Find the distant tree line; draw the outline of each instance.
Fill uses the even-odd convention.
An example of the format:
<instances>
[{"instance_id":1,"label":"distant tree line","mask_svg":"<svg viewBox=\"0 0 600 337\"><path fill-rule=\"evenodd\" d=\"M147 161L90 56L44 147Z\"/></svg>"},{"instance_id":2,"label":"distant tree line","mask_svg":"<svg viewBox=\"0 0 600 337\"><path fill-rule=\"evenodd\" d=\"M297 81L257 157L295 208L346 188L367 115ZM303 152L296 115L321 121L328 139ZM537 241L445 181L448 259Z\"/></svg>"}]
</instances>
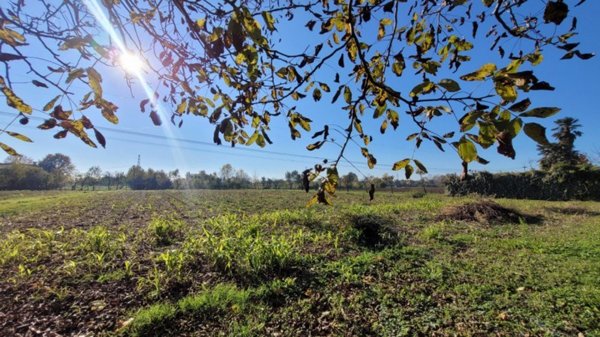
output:
<instances>
[{"instance_id":1,"label":"distant tree line","mask_svg":"<svg viewBox=\"0 0 600 337\"><path fill-rule=\"evenodd\" d=\"M528 172L491 174L487 172L479 172L467 177L459 177L455 175L448 176L445 182L446 188L451 195L464 195L472 193L489 196L509 198L553 200L600 200L600 167L596 166L584 155L575 149L574 143L577 137L582 135L577 119L566 117L556 121L556 126L552 135L557 141L539 145L538 150L541 156L539 163L539 170L532 170Z\"/></svg>"},{"instance_id":2,"label":"distant tree line","mask_svg":"<svg viewBox=\"0 0 600 337\"><path fill-rule=\"evenodd\" d=\"M303 174L296 170L285 172L283 179L277 178L251 176L242 169L235 169L229 164L224 164L218 172L207 172L203 170L196 173L186 173L182 176L178 170L166 172L161 170L145 169L137 165L132 166L125 172L114 172L104 171L98 166L90 167L86 172L77 172L69 157L62 154L50 154L37 163L26 157L9 157L0 167L0 190L42 190L55 189L88 190L106 189L110 190L127 188L135 190L186 189L302 189ZM429 188L442 186L441 177L426 178L422 175L420 180L400 180L388 174L379 177L371 176L360 179L356 173L350 172L341 176L339 186L346 191L353 190L364 190L370 188L371 184L378 190L388 190L392 192L405 188ZM318 182L313 182L314 188L318 188Z\"/></svg>"}]
</instances>

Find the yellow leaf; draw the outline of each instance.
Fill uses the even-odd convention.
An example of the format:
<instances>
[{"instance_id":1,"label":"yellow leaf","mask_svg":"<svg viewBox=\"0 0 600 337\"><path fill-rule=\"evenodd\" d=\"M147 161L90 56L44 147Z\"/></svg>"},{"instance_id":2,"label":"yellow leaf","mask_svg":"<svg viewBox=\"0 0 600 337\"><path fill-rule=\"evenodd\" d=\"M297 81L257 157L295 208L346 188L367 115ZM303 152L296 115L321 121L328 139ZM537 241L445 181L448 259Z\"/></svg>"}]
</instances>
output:
<instances>
[{"instance_id":1,"label":"yellow leaf","mask_svg":"<svg viewBox=\"0 0 600 337\"><path fill-rule=\"evenodd\" d=\"M487 77L491 76L496 70L497 69L495 64L491 63L483 65L479 70L478 70L474 72L464 75L460 77L462 80L469 81L478 81L483 80Z\"/></svg>"},{"instance_id":2,"label":"yellow leaf","mask_svg":"<svg viewBox=\"0 0 600 337\"><path fill-rule=\"evenodd\" d=\"M32 140L26 136L23 135L15 132L7 131L6 132L7 134L13 137L26 142L32 142Z\"/></svg>"},{"instance_id":3,"label":"yellow leaf","mask_svg":"<svg viewBox=\"0 0 600 337\"><path fill-rule=\"evenodd\" d=\"M89 80L89 84L93 91L97 98L98 97L102 97L103 92L101 82L102 82L102 78L100 74L93 68L92 69L91 67L87 69L88 78Z\"/></svg>"},{"instance_id":4,"label":"yellow leaf","mask_svg":"<svg viewBox=\"0 0 600 337\"><path fill-rule=\"evenodd\" d=\"M7 101L7 105L16 109L22 113L27 114L32 114L32 107L27 104L13 92L6 84L4 78L0 75L0 89L6 97Z\"/></svg>"},{"instance_id":5,"label":"yellow leaf","mask_svg":"<svg viewBox=\"0 0 600 337\"><path fill-rule=\"evenodd\" d=\"M58 95L50 101L43 107L43 111L47 112L48 111L52 109L57 101L61 96L62 95Z\"/></svg>"},{"instance_id":6,"label":"yellow leaf","mask_svg":"<svg viewBox=\"0 0 600 337\"><path fill-rule=\"evenodd\" d=\"M11 147L3 143L0 143L0 148L1 148L8 154L12 156L18 156L18 153Z\"/></svg>"}]
</instances>

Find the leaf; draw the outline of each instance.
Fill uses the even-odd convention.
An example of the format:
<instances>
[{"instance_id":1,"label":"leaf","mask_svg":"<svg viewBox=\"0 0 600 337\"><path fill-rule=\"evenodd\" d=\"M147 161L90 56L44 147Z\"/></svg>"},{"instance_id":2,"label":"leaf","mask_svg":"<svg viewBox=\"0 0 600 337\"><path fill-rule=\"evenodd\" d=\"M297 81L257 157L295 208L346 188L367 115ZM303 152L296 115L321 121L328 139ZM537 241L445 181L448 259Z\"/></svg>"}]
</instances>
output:
<instances>
[{"instance_id":1,"label":"leaf","mask_svg":"<svg viewBox=\"0 0 600 337\"><path fill-rule=\"evenodd\" d=\"M561 0L558 1L548 1L545 9L543 19L544 17L545 24L551 22L559 26L567 16L569 11L568 6Z\"/></svg>"},{"instance_id":2,"label":"leaf","mask_svg":"<svg viewBox=\"0 0 600 337\"><path fill-rule=\"evenodd\" d=\"M518 118L515 118L510 122L508 126L508 130L511 136L512 137L516 137L521 130L522 128L523 122L522 124L522 119Z\"/></svg>"},{"instance_id":3,"label":"leaf","mask_svg":"<svg viewBox=\"0 0 600 337\"><path fill-rule=\"evenodd\" d=\"M25 57L21 55L17 55L8 53L1 53L0 51L0 62L5 62L17 60L25 59Z\"/></svg>"},{"instance_id":4,"label":"leaf","mask_svg":"<svg viewBox=\"0 0 600 337\"><path fill-rule=\"evenodd\" d=\"M413 161L419 170L427 174L428 172L425 166L419 161L415 159Z\"/></svg>"},{"instance_id":5,"label":"leaf","mask_svg":"<svg viewBox=\"0 0 600 337\"><path fill-rule=\"evenodd\" d=\"M84 38L76 36L74 37L68 38L60 45L59 50L78 49L84 46L91 41L91 37L89 36L85 38Z\"/></svg>"},{"instance_id":6,"label":"leaf","mask_svg":"<svg viewBox=\"0 0 600 337\"><path fill-rule=\"evenodd\" d=\"M45 83L44 83L37 80L33 80L32 83L33 84L37 87L49 88L48 87Z\"/></svg>"},{"instance_id":7,"label":"leaf","mask_svg":"<svg viewBox=\"0 0 600 337\"><path fill-rule=\"evenodd\" d=\"M407 164L405 168L405 175L406 179L410 179L414 171L414 168L409 164Z\"/></svg>"},{"instance_id":8,"label":"leaf","mask_svg":"<svg viewBox=\"0 0 600 337\"><path fill-rule=\"evenodd\" d=\"M415 97L421 94L426 94L432 91L435 87L435 83L428 80L425 81L417 85L412 89L410 93L409 92L410 97Z\"/></svg>"},{"instance_id":9,"label":"leaf","mask_svg":"<svg viewBox=\"0 0 600 337\"><path fill-rule=\"evenodd\" d=\"M515 112L522 112L526 110L531 104L531 102L529 98L528 98L521 101L510 106L508 109Z\"/></svg>"},{"instance_id":10,"label":"leaf","mask_svg":"<svg viewBox=\"0 0 600 337\"><path fill-rule=\"evenodd\" d=\"M107 108L102 108L101 112L102 116L110 122L114 124L118 124L118 118L115 114L113 109ZM155 119L152 115L152 112L150 116L155 124L155 125L159 125L162 123L156 124ZM155 114L157 113L153 111ZM155 116L158 117L158 115Z\"/></svg>"},{"instance_id":11,"label":"leaf","mask_svg":"<svg viewBox=\"0 0 600 337\"><path fill-rule=\"evenodd\" d=\"M23 135L18 133L9 131L5 131L7 134L22 141L27 142L33 142L31 139L26 136Z\"/></svg>"},{"instance_id":12,"label":"leaf","mask_svg":"<svg viewBox=\"0 0 600 337\"><path fill-rule=\"evenodd\" d=\"M152 121L155 126L160 126L162 123L161 119L157 112L154 110L152 110L150 114L150 117Z\"/></svg>"},{"instance_id":13,"label":"leaf","mask_svg":"<svg viewBox=\"0 0 600 337\"><path fill-rule=\"evenodd\" d=\"M65 138L68 133L68 130L63 130L57 133L53 136L56 139L60 139Z\"/></svg>"},{"instance_id":14,"label":"leaf","mask_svg":"<svg viewBox=\"0 0 600 337\"><path fill-rule=\"evenodd\" d=\"M245 144L245 145L249 146L253 144L257 139L259 135L258 130L255 130L255 131L251 137L249 137Z\"/></svg>"},{"instance_id":15,"label":"leaf","mask_svg":"<svg viewBox=\"0 0 600 337\"><path fill-rule=\"evenodd\" d=\"M39 129L46 130L53 128L57 125L57 123L56 119L50 118L52 119L47 119L45 122L38 126Z\"/></svg>"},{"instance_id":16,"label":"leaf","mask_svg":"<svg viewBox=\"0 0 600 337\"><path fill-rule=\"evenodd\" d=\"M406 158L393 164L392 170L395 171L396 171L400 170L404 168L409 164L410 160L409 158Z\"/></svg>"},{"instance_id":17,"label":"leaf","mask_svg":"<svg viewBox=\"0 0 600 337\"><path fill-rule=\"evenodd\" d=\"M523 130L527 136L528 136L539 144L544 145L550 144L549 143L545 134L546 129L542 126L540 124L534 123L527 123L526 125L525 123Z\"/></svg>"},{"instance_id":18,"label":"leaf","mask_svg":"<svg viewBox=\"0 0 600 337\"><path fill-rule=\"evenodd\" d=\"M77 69L75 69L70 72L69 73L67 77L66 82L68 84L72 82L74 80L78 78L81 78L84 74L84 70L79 68Z\"/></svg>"},{"instance_id":19,"label":"leaf","mask_svg":"<svg viewBox=\"0 0 600 337\"><path fill-rule=\"evenodd\" d=\"M512 142L512 137L510 133L511 132L503 131L496 136L496 137L498 141L498 145L497 152L512 159L514 159L516 154Z\"/></svg>"},{"instance_id":20,"label":"leaf","mask_svg":"<svg viewBox=\"0 0 600 337\"><path fill-rule=\"evenodd\" d=\"M455 92L460 91L460 87L458 83L455 81L451 79L442 79L438 84L445 89L450 92Z\"/></svg>"},{"instance_id":21,"label":"leaf","mask_svg":"<svg viewBox=\"0 0 600 337\"><path fill-rule=\"evenodd\" d=\"M529 88L529 90L545 90L552 91L556 89L547 82L543 81L539 81L541 82L536 83Z\"/></svg>"},{"instance_id":22,"label":"leaf","mask_svg":"<svg viewBox=\"0 0 600 337\"><path fill-rule=\"evenodd\" d=\"M55 105L53 112L49 115L52 117L56 119L62 120L66 120L70 117L72 112L70 111L64 111L61 105L57 105L56 107Z\"/></svg>"},{"instance_id":23,"label":"leaf","mask_svg":"<svg viewBox=\"0 0 600 337\"><path fill-rule=\"evenodd\" d=\"M477 151L475 146L473 142L467 139L463 136L459 142L457 147L458 153L460 157L463 161L467 163L471 162L477 158Z\"/></svg>"},{"instance_id":24,"label":"leaf","mask_svg":"<svg viewBox=\"0 0 600 337\"><path fill-rule=\"evenodd\" d=\"M373 155L369 154L368 153L367 159L367 163L369 168L372 169L374 168L377 162L376 158Z\"/></svg>"},{"instance_id":25,"label":"leaf","mask_svg":"<svg viewBox=\"0 0 600 337\"><path fill-rule=\"evenodd\" d=\"M277 30L276 29L274 24L275 22L275 20L271 13L266 11L262 11L262 16L266 24L268 30L273 31Z\"/></svg>"},{"instance_id":26,"label":"leaf","mask_svg":"<svg viewBox=\"0 0 600 337\"><path fill-rule=\"evenodd\" d=\"M348 86L344 86L344 99L346 102L346 103L350 104L352 100L352 94L351 90Z\"/></svg>"},{"instance_id":27,"label":"leaf","mask_svg":"<svg viewBox=\"0 0 600 337\"><path fill-rule=\"evenodd\" d=\"M89 83L89 85L92 89L96 97L102 97L103 93L102 84L101 86L102 81L102 77L101 76L95 69L90 67L91 68L87 68L87 72Z\"/></svg>"},{"instance_id":28,"label":"leaf","mask_svg":"<svg viewBox=\"0 0 600 337\"><path fill-rule=\"evenodd\" d=\"M319 149L323 144L323 142L321 141L307 145L307 150L312 151L316 149Z\"/></svg>"},{"instance_id":29,"label":"leaf","mask_svg":"<svg viewBox=\"0 0 600 337\"><path fill-rule=\"evenodd\" d=\"M25 44L25 40L24 36L10 29L6 28L2 29L0 29L0 40L4 41L4 42L13 47L19 46Z\"/></svg>"},{"instance_id":30,"label":"leaf","mask_svg":"<svg viewBox=\"0 0 600 337\"><path fill-rule=\"evenodd\" d=\"M43 111L47 112L48 111L52 109L57 101L61 96L62 95L58 95L50 101L43 107Z\"/></svg>"},{"instance_id":31,"label":"leaf","mask_svg":"<svg viewBox=\"0 0 600 337\"><path fill-rule=\"evenodd\" d=\"M320 101L320 100L322 96L322 95L321 91L317 88L315 88L313 92L313 95L312 95L315 102Z\"/></svg>"},{"instance_id":32,"label":"leaf","mask_svg":"<svg viewBox=\"0 0 600 337\"><path fill-rule=\"evenodd\" d=\"M525 112L520 115L524 117L529 117L546 118L554 115L560 111L562 110L560 108L552 107L543 107L539 108L536 108Z\"/></svg>"},{"instance_id":33,"label":"leaf","mask_svg":"<svg viewBox=\"0 0 600 337\"><path fill-rule=\"evenodd\" d=\"M145 107L149 102L151 100L147 99L144 99L140 101L140 108L141 112L145 112Z\"/></svg>"},{"instance_id":34,"label":"leaf","mask_svg":"<svg viewBox=\"0 0 600 337\"><path fill-rule=\"evenodd\" d=\"M19 154L11 147L1 142L0 143L0 148L1 148L8 154L12 156L18 156Z\"/></svg>"},{"instance_id":35,"label":"leaf","mask_svg":"<svg viewBox=\"0 0 600 337\"><path fill-rule=\"evenodd\" d=\"M97 140L104 149L106 145L106 141L104 136L95 128L94 129L95 136Z\"/></svg>"},{"instance_id":36,"label":"leaf","mask_svg":"<svg viewBox=\"0 0 600 337\"><path fill-rule=\"evenodd\" d=\"M497 81L495 85L495 89L498 95L506 102L512 102L516 100L517 98L517 93L516 89L513 85L507 84L503 84L502 82L498 81Z\"/></svg>"},{"instance_id":37,"label":"leaf","mask_svg":"<svg viewBox=\"0 0 600 337\"><path fill-rule=\"evenodd\" d=\"M384 13L385 12L393 12L393 8L395 3L395 1L389 1L388 3L383 6Z\"/></svg>"},{"instance_id":38,"label":"leaf","mask_svg":"<svg viewBox=\"0 0 600 337\"><path fill-rule=\"evenodd\" d=\"M0 89L5 96L7 101L7 105L16 109L20 112L26 114L32 114L32 107L27 104L12 91L12 89L7 86L4 78L0 75Z\"/></svg>"},{"instance_id":39,"label":"leaf","mask_svg":"<svg viewBox=\"0 0 600 337\"><path fill-rule=\"evenodd\" d=\"M312 196L307 203L306 207L310 207L316 204L317 204L318 200L318 195L316 194ZM308 193L308 190L307 191Z\"/></svg>"},{"instance_id":40,"label":"leaf","mask_svg":"<svg viewBox=\"0 0 600 337\"><path fill-rule=\"evenodd\" d=\"M483 80L487 77L491 76L496 70L497 69L495 64L490 63L484 65L478 70L474 72L464 75L460 77L462 80L469 81L479 81Z\"/></svg>"}]
</instances>

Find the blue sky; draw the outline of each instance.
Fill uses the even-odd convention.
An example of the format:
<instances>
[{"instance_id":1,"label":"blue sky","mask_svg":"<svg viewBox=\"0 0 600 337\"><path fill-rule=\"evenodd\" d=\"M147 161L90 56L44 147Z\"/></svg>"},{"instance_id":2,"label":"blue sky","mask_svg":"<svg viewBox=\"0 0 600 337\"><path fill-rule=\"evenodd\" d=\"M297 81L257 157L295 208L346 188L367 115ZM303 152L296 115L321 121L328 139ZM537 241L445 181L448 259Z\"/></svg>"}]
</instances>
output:
<instances>
[{"instance_id":1,"label":"blue sky","mask_svg":"<svg viewBox=\"0 0 600 337\"><path fill-rule=\"evenodd\" d=\"M123 72L117 69L109 69L104 72L105 96L119 105L119 125L111 125L98 114L90 116L107 138L107 148L93 149L71 136L61 140L52 139L54 133L33 128L41 122L33 119L27 127L16 123L8 129L29 136L34 142L24 143L4 135L0 136L0 140L16 148L19 152L37 160L50 153L60 152L70 156L79 170L84 171L95 164L108 171L125 171L141 157L142 166L168 170L178 168L182 171L216 171L227 162L251 175L282 177L285 171L302 170L311 166L321 158L334 158L338 149L333 143L319 151L310 152L305 149L312 133L304 133L300 140L291 141L285 118L273 118L271 135L274 144L264 148L239 146L232 150L228 145L219 146L211 144L213 127L207 120L197 117L186 117L182 128L175 128L166 120L160 128L153 125L148 115L140 112L138 104L145 97L137 86L132 94L123 83ZM583 135L576 143L577 148L584 153L591 153L600 149L600 135L597 131L600 120L597 107L597 100L600 93L600 57L595 57L587 61L573 60L559 60L562 54L553 48L546 48L544 62L535 68L536 76L557 88L554 92L543 91L529 95L535 106L556 106L563 109L561 113L546 120L535 120L551 128L552 121L565 116L577 117L583 126ZM396 174L390 169L393 162L411 156L414 150L413 144L405 141L406 136L415 130L400 107L400 126L396 132L389 130L383 137L378 132L380 121L369 121L371 116L363 118L368 133L376 138L368 148L378 159L377 169L369 170L357 146L351 146L347 156L366 175ZM534 142L522 133L514 140L517 156L515 160L498 155L494 147L479 153L491 162L485 167L474 163L473 168L494 171L515 171L537 166L538 156ZM600 11L600 1L587 1L584 5L571 10L578 18L579 41L584 52L599 52L600 41L597 37L600 27L596 16ZM454 151L441 152L431 143L425 141L414 157L425 163L432 175L460 172L460 160ZM298 110L315 121L313 131L320 129L323 123L347 124L345 112L329 103L333 92L317 103L307 100L298 104ZM309 37L300 29L306 21L300 18L296 23L281 27L284 45L302 50L309 44L303 42ZM47 90L16 84L15 89L19 95L39 109L57 93ZM489 39L470 54L475 60L460 69L458 75L475 70L482 63L493 62L507 63L488 51ZM16 111L0 101L0 129L12 120ZM16 83L29 83L33 78L15 63L12 80ZM449 131L457 128L454 118L447 116L435 124L438 130ZM392 83L406 93L416 82L408 75L402 82ZM334 72L326 70L315 80L330 81ZM344 162L339 171L357 171ZM325 66L334 70L337 59ZM73 90L83 90L83 84L73 86ZM34 116L44 116L34 112Z\"/></svg>"}]
</instances>

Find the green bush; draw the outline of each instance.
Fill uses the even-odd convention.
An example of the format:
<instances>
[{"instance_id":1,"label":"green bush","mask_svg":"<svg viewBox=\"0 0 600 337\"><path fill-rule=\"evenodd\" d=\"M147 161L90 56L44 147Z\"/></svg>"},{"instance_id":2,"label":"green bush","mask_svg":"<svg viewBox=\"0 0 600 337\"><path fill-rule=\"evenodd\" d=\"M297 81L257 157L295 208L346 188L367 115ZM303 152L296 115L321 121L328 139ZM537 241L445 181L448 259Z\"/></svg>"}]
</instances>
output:
<instances>
[{"instance_id":1,"label":"green bush","mask_svg":"<svg viewBox=\"0 0 600 337\"><path fill-rule=\"evenodd\" d=\"M518 173L504 173L492 174L488 172L480 172L473 174L468 180L463 180L458 176L454 175L446 176L445 185L448 194L455 196L474 194L504 198L550 200L600 200L600 169L592 167L574 170L570 169L558 169L551 172L533 171Z\"/></svg>"}]
</instances>

